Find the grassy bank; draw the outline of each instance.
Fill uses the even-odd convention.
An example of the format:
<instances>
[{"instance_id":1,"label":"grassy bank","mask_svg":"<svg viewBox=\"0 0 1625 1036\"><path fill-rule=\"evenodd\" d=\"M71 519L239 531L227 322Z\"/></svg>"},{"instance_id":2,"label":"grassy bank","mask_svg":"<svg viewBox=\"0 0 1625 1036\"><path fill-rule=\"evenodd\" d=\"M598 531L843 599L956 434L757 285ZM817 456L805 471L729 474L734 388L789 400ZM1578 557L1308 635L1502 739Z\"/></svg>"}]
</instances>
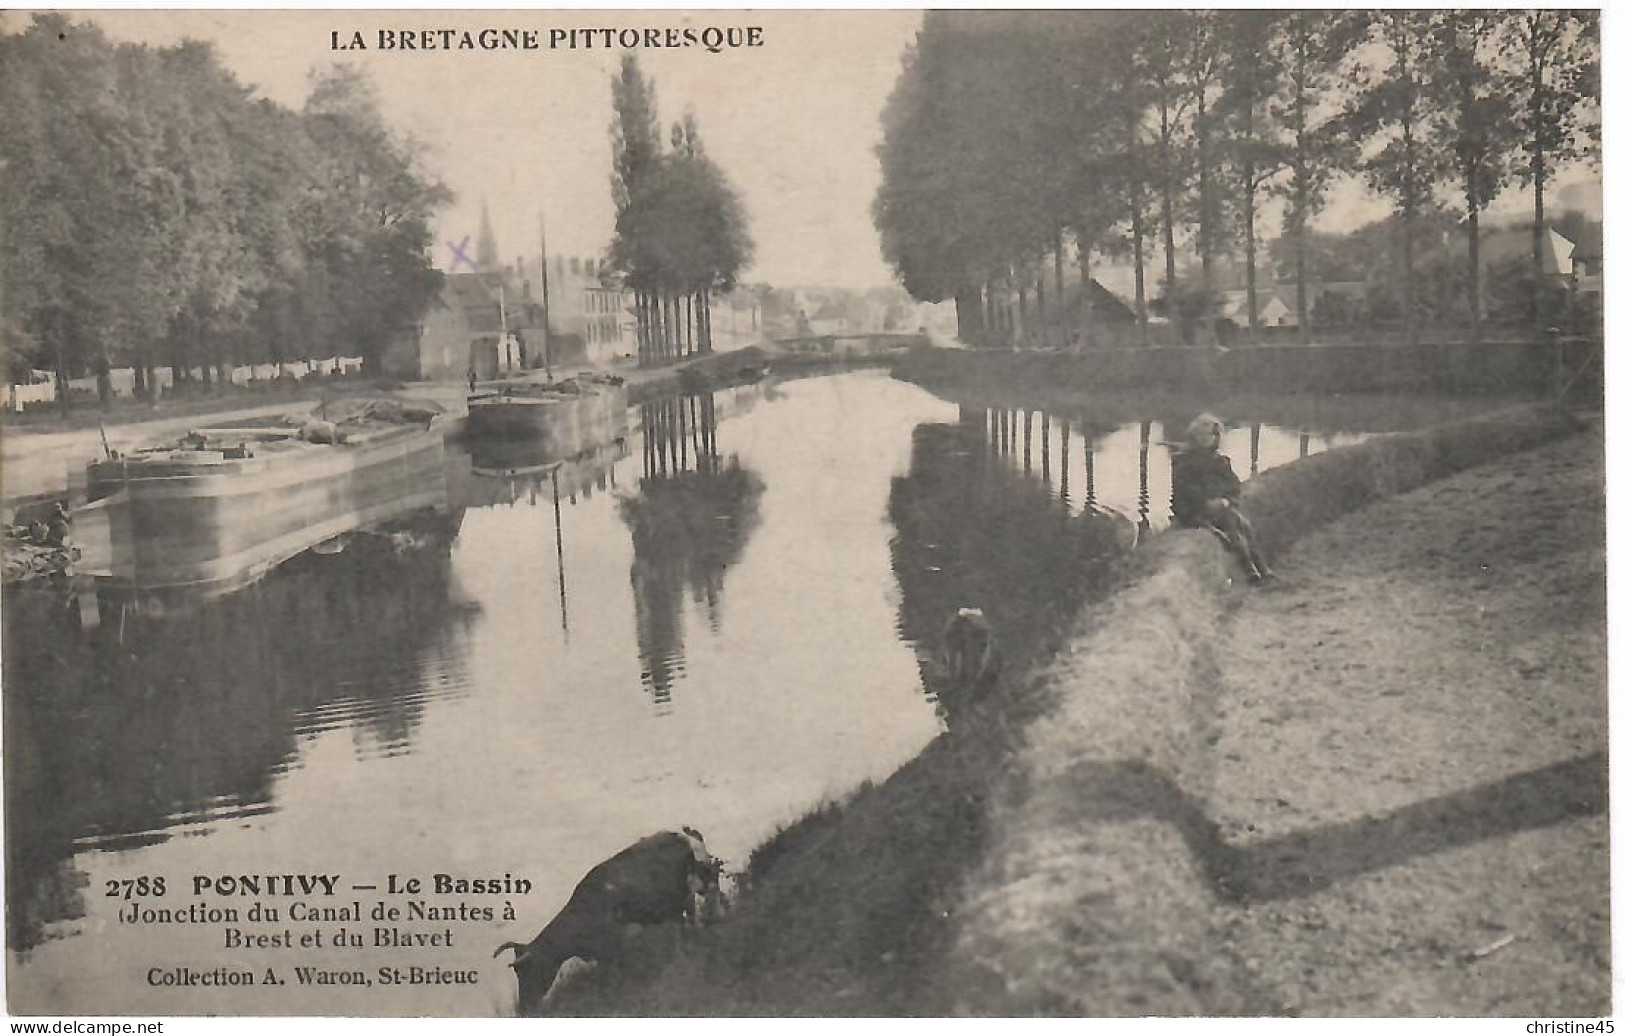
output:
<instances>
[{"instance_id":1,"label":"grassy bank","mask_svg":"<svg viewBox=\"0 0 1625 1036\"><path fill-rule=\"evenodd\" d=\"M1186 532L1159 537L1127 565L1118 593L1080 618L1063 617L993 692L963 708L952 729L885 782L816 812L760 852L733 914L675 949L668 939L643 939L629 958L559 990L554 1013L592 1015L848 1015L1255 1013L1271 1009L1211 908L1214 888L1239 879L1238 860L1201 806L1213 775L1220 702L1203 690L1213 685L1213 649L1229 588L1229 561L1209 536ZM1279 546L1353 508L1481 461L1565 435L1572 427L1564 420L1523 410L1489 420L1375 441L1266 474L1251 500L1263 529Z\"/></svg>"},{"instance_id":2,"label":"grassy bank","mask_svg":"<svg viewBox=\"0 0 1625 1036\"><path fill-rule=\"evenodd\" d=\"M1027 732L1015 775L1002 781L994 812L993 851L968 883L957 965L996 980L1004 995L998 1009L1020 1014L1255 1014L1279 1009L1255 984L1249 957L1236 953L1213 903L1247 897L1271 862L1245 853L1206 808L1223 757L1217 749L1232 701L1224 693L1217 655L1228 611L1257 596L1241 587L1235 566L1206 532L1174 532L1155 541L1130 580L1044 675L1054 704ZM1522 409L1416 433L1383 437L1269 471L1249 485L1247 505L1264 543L1277 552L1340 517L1481 464L1571 435L1576 425L1559 414ZM1298 677L1308 687L1317 679L1313 648L1279 629L1274 640L1287 657L1309 658ZM1243 761L1251 746L1239 743L1228 750ZM978 1000L960 1000L963 1011L983 1010ZM1449 552L1451 543L1429 543L1426 549ZM1381 625L1381 612L1361 621Z\"/></svg>"}]
</instances>

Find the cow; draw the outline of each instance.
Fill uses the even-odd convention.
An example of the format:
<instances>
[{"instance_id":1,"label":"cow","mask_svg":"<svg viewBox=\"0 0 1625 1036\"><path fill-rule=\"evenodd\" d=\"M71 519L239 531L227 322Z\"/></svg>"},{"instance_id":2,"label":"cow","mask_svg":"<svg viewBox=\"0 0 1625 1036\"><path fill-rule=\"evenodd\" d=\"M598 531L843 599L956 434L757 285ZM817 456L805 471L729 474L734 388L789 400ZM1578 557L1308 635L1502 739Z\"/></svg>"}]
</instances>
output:
<instances>
[{"instance_id":1,"label":"cow","mask_svg":"<svg viewBox=\"0 0 1625 1036\"><path fill-rule=\"evenodd\" d=\"M565 962L575 957L598 963L612 959L624 948L628 925L688 924L697 918L696 899L717 891L721 864L710 855L699 832L686 827L679 831L664 831L646 837L592 868L579 882L566 905L528 945L505 941L492 956L499 956L508 949L516 951L512 965L518 980L517 1014L528 1017L537 1013Z\"/></svg>"}]
</instances>

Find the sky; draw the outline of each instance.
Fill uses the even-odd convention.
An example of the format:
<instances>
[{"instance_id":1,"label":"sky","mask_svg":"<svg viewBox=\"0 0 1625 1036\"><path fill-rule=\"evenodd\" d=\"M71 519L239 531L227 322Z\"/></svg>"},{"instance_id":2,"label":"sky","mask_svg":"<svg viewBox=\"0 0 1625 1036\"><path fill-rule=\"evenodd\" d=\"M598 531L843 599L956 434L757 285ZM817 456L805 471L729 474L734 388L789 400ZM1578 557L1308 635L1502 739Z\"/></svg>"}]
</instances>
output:
<instances>
[{"instance_id":1,"label":"sky","mask_svg":"<svg viewBox=\"0 0 1625 1036\"><path fill-rule=\"evenodd\" d=\"M611 81L623 51L603 48L522 52L401 52L376 49L378 29L491 27L541 30L580 27L692 28L761 26L762 46L711 53L702 47L637 51L643 70L656 81L662 120L669 126L692 104L705 147L740 191L757 245L749 279L788 285L823 283L858 288L892 283L869 214L878 183L879 114L899 72L901 54L919 26L920 11L789 12L785 11L529 11L496 12L83 11L115 39L169 44L188 36L213 41L224 63L262 95L296 109L305 101L309 70L338 61L353 63L371 74L390 123L428 145L428 161L458 196L437 225L437 264L447 266L454 256L446 242L477 236L482 202L488 205L503 261L537 255L544 211L550 255L602 256L614 231L610 176ZM331 33L346 41L358 29L370 44L367 51L334 52Z\"/></svg>"},{"instance_id":2,"label":"sky","mask_svg":"<svg viewBox=\"0 0 1625 1036\"><path fill-rule=\"evenodd\" d=\"M545 44L550 29L760 27L762 46L711 53L703 48L637 51L646 73L656 81L662 119L669 125L692 104L706 148L740 191L756 243L756 258L745 278L784 286L822 284L859 288L892 283L869 213L879 182L879 117L922 16L918 10L640 12L634 11L81 11L115 38L167 45L188 36L213 41L226 65L263 95L295 109L304 103L310 70L335 62L353 63L370 73L390 123L425 144L427 162L457 194L436 225L436 263L446 269L455 259L451 245L477 236L482 203L488 206L503 260L537 255L544 212L551 255L603 256L614 228L610 192L610 84L622 51L604 48L481 52L379 50L378 30L511 28L538 30ZM1336 186L1315 228L1346 231L1387 214L1390 205L1351 180ZM1589 169L1562 172L1553 192L1554 210L1572 205L1601 213L1601 179ZM1530 210L1528 191L1507 190L1491 209L1490 217L1513 218ZM345 43L359 30L367 50L333 50L333 33ZM1279 213L1271 209L1260 227L1266 238L1278 232ZM0 27L20 29L27 15L0 13Z\"/></svg>"}]
</instances>

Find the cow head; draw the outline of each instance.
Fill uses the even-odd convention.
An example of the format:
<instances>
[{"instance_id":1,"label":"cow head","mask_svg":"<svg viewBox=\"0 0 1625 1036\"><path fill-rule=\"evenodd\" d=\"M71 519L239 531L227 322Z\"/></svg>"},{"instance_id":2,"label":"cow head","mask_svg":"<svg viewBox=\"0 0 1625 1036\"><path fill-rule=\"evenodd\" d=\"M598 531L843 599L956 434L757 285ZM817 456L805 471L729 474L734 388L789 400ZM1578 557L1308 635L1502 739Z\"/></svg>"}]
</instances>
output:
<instances>
[{"instance_id":1,"label":"cow head","mask_svg":"<svg viewBox=\"0 0 1625 1036\"><path fill-rule=\"evenodd\" d=\"M518 981L516 1013L523 1018L537 1015L545 997L552 986L565 959L539 941L526 945L505 941L492 956L498 956L511 947L515 952L515 958L510 965L514 970Z\"/></svg>"}]
</instances>

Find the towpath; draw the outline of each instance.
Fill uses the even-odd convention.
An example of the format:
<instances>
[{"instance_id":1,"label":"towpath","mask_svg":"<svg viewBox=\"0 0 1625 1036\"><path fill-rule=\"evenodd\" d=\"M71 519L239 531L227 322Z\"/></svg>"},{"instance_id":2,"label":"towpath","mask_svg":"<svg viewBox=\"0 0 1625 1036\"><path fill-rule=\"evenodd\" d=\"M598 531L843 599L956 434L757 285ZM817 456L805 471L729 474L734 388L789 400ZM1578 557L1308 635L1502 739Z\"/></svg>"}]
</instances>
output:
<instances>
[{"instance_id":1,"label":"towpath","mask_svg":"<svg viewBox=\"0 0 1625 1036\"><path fill-rule=\"evenodd\" d=\"M1235 850L1217 924L1238 971L1250 979L1253 1010L1311 1015L1601 1015L1609 1012L1609 847L1605 792L1606 730L1603 455L1600 429L1492 462L1349 515L1298 542L1279 565L1291 583L1280 591L1247 595L1220 640L1221 707L1214 786L1207 808L1222 843Z\"/></svg>"}]
</instances>

